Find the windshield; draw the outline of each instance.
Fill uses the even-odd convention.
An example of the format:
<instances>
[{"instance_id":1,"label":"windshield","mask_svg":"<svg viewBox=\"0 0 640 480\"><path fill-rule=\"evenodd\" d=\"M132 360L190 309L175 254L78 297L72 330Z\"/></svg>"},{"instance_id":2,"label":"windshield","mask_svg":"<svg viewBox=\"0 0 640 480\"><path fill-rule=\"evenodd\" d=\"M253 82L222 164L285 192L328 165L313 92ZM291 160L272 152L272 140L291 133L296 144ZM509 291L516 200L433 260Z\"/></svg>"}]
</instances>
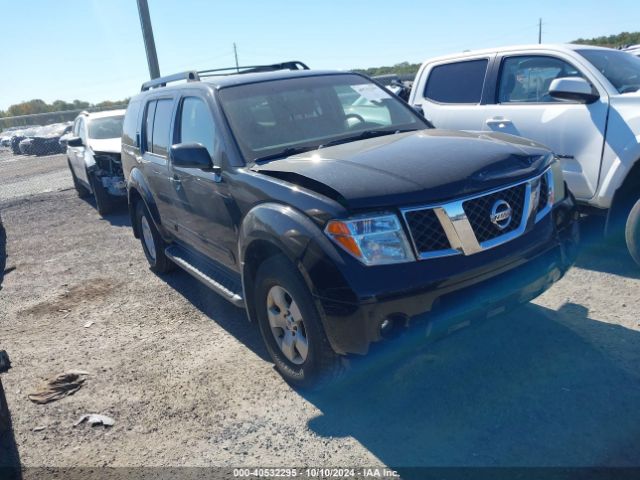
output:
<instances>
[{"instance_id":1,"label":"windshield","mask_svg":"<svg viewBox=\"0 0 640 480\"><path fill-rule=\"evenodd\" d=\"M577 51L597 68L610 82L616 88L619 93L628 93L637 91L640 87L640 58L623 51L615 50L605 50L586 49Z\"/></svg>"},{"instance_id":2,"label":"windshield","mask_svg":"<svg viewBox=\"0 0 640 480\"><path fill-rule=\"evenodd\" d=\"M273 156L294 154L294 149L314 148L352 138L364 138L363 134L373 131L387 132L428 128L427 123L416 114L410 108L381 88L364 78L355 74L313 76L257 83L223 88L220 92L221 104L246 160L251 161Z\"/></svg>"},{"instance_id":3,"label":"windshield","mask_svg":"<svg viewBox=\"0 0 640 480\"><path fill-rule=\"evenodd\" d=\"M91 119L88 124L88 137L92 139L101 139L120 138L122 135L122 130L124 115L119 116L106 117Z\"/></svg>"}]
</instances>

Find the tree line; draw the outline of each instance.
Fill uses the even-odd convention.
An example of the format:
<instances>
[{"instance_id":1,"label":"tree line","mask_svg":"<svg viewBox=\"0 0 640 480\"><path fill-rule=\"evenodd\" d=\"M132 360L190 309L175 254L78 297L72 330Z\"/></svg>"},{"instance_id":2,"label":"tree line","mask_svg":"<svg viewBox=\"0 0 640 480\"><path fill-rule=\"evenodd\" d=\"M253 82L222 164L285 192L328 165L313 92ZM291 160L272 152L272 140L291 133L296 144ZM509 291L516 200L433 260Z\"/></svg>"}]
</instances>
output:
<instances>
[{"instance_id":1,"label":"tree line","mask_svg":"<svg viewBox=\"0 0 640 480\"><path fill-rule=\"evenodd\" d=\"M623 32L618 34L606 36L602 36L589 39L580 38L570 43L592 45L613 48L619 48L631 45L640 44L640 32Z\"/></svg>"},{"instance_id":2,"label":"tree line","mask_svg":"<svg viewBox=\"0 0 640 480\"><path fill-rule=\"evenodd\" d=\"M119 101L104 101L96 104L92 104L88 102L79 100L75 100L68 102L61 100L56 100L50 104L40 99L35 99L12 105L5 111L0 110L0 118L43 113L48 113L72 110L82 110L91 108L102 109L108 109L112 107L119 107L128 103L129 98Z\"/></svg>"}]
</instances>

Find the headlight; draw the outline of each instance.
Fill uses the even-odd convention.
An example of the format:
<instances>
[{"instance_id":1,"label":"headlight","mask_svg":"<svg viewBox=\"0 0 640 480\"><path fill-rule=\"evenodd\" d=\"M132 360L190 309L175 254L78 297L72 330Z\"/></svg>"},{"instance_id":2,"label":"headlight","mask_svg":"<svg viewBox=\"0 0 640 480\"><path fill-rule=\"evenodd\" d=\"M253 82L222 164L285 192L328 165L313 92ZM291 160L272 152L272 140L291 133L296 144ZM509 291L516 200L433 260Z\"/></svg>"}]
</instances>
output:
<instances>
[{"instance_id":1,"label":"headlight","mask_svg":"<svg viewBox=\"0 0 640 480\"><path fill-rule=\"evenodd\" d=\"M407 262L415 259L399 220L395 214L381 214L359 217L354 217L343 220L330 220L324 231L336 244L366 265L374 265Z\"/></svg>"},{"instance_id":2,"label":"headlight","mask_svg":"<svg viewBox=\"0 0 640 480\"><path fill-rule=\"evenodd\" d=\"M564 175L563 177L562 165L559 160L555 160L551 165L551 171L553 179L553 198L551 199L551 203L555 203L564 199L566 194L565 190Z\"/></svg>"}]
</instances>

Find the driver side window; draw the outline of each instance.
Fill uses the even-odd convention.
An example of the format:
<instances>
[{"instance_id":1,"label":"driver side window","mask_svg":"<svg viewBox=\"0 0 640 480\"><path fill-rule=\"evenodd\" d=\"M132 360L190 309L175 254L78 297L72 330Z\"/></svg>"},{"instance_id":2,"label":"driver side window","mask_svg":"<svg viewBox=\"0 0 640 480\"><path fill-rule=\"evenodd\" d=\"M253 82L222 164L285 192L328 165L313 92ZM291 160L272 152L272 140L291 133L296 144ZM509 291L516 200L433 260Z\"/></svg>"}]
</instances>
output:
<instances>
[{"instance_id":1,"label":"driver side window","mask_svg":"<svg viewBox=\"0 0 640 480\"><path fill-rule=\"evenodd\" d=\"M215 126L211 112L208 106L202 99L195 97L186 97L183 101L181 111L179 134L179 143L199 143L206 147L212 159L214 158L216 133Z\"/></svg>"},{"instance_id":2,"label":"driver side window","mask_svg":"<svg viewBox=\"0 0 640 480\"><path fill-rule=\"evenodd\" d=\"M544 56L518 56L506 58L503 62L500 74L498 97L498 103L544 103L561 102L549 94L549 88L552 81L557 78L572 77L584 77L579 70L563 60L554 57Z\"/></svg>"}]
</instances>

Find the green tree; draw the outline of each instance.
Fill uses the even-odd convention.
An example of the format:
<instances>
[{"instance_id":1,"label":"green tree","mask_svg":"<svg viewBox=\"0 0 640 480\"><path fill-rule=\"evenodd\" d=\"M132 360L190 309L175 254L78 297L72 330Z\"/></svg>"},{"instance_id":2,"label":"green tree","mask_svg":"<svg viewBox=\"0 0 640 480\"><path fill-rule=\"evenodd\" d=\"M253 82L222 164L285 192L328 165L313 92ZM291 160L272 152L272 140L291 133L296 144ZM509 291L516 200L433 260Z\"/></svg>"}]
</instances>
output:
<instances>
[{"instance_id":1,"label":"green tree","mask_svg":"<svg viewBox=\"0 0 640 480\"><path fill-rule=\"evenodd\" d=\"M618 34L606 36L602 36L588 39L581 38L570 42L576 44L592 45L613 48L618 48L635 44L640 44L640 32L623 32Z\"/></svg>"}]
</instances>

